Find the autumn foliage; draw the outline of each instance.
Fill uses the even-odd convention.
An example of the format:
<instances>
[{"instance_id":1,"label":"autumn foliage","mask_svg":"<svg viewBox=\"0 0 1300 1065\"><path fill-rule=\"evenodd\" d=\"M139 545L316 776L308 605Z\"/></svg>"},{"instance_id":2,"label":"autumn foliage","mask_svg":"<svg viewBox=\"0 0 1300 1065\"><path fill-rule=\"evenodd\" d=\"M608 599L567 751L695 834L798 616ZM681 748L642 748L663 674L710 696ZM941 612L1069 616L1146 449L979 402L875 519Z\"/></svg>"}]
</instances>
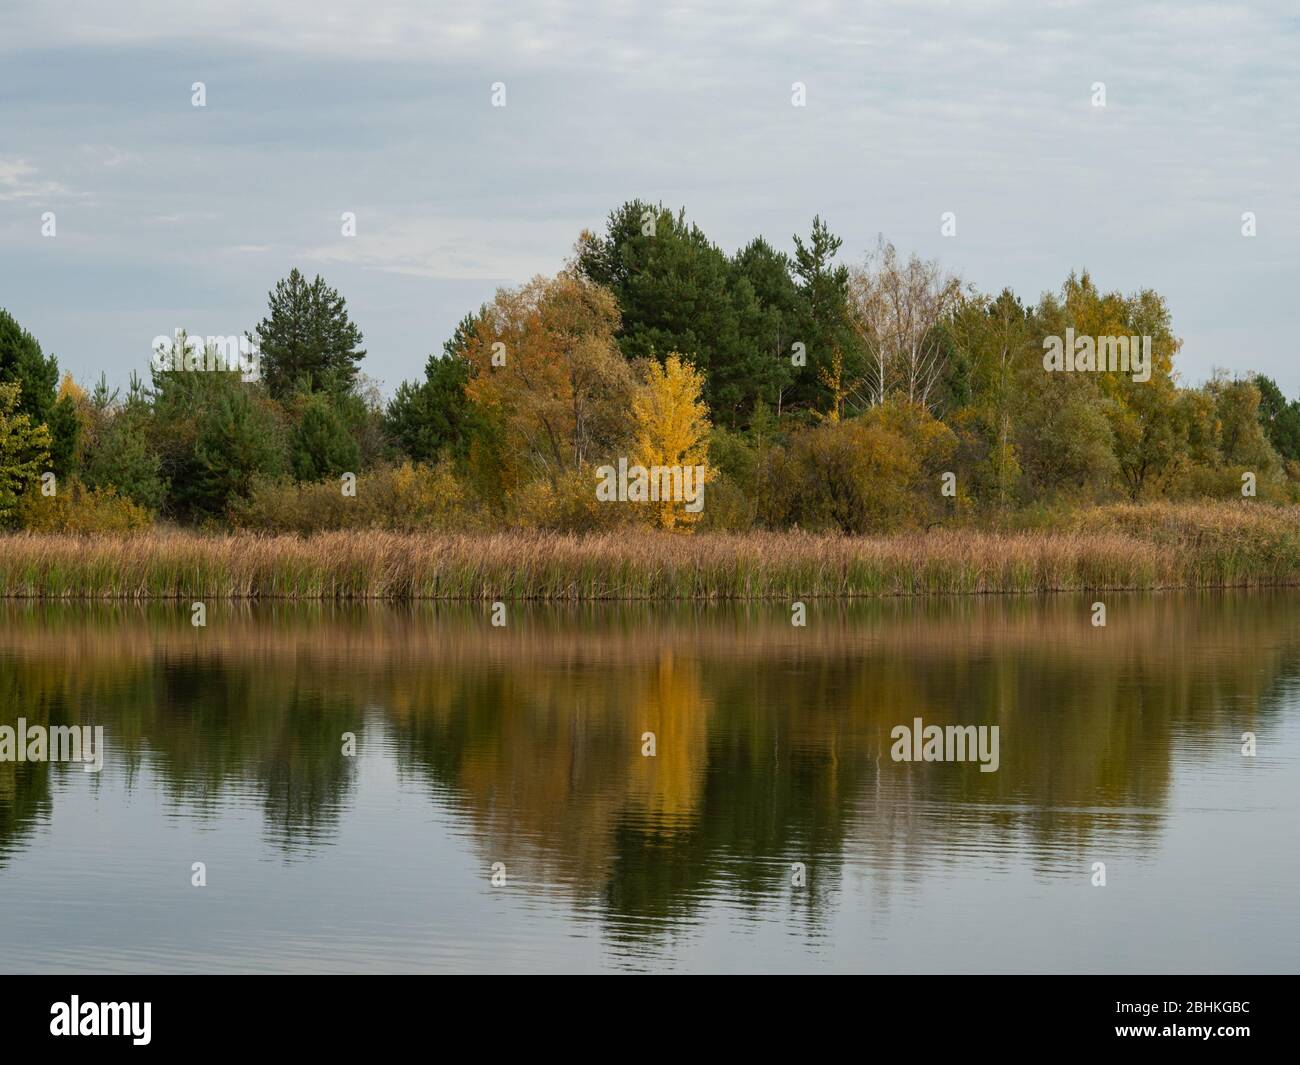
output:
<instances>
[{"instance_id":1,"label":"autumn foliage","mask_svg":"<svg viewBox=\"0 0 1300 1065\"><path fill-rule=\"evenodd\" d=\"M271 291L261 324L264 379L154 365L124 388L78 386L10 315L0 310L0 526L91 533L159 524L303 534L349 529L456 531L531 530L619 535L639 526L699 534L792 530L843 535L907 533L941 528L1032 528L1106 504L1230 500L1249 505L1300 501L1300 406L1267 377L1240 368L1193 386L1178 378L1179 341L1166 301L1153 289L1106 291L1085 270L1029 303L1008 289L982 294L935 262L904 254L882 239L857 263L842 254L844 242L819 215L787 253L760 237L727 254L681 212L635 199L612 211L602 232L583 232L561 272L502 288L462 319L416 380L402 382L389 398L362 373L362 335L338 292L295 271ZM1092 365L1067 373L1043 355L1077 336L1100 346L1109 338L1140 338L1150 357L1141 374ZM631 466L670 491L612 493L600 471ZM703 488L689 501L675 489L688 469Z\"/></svg>"}]
</instances>

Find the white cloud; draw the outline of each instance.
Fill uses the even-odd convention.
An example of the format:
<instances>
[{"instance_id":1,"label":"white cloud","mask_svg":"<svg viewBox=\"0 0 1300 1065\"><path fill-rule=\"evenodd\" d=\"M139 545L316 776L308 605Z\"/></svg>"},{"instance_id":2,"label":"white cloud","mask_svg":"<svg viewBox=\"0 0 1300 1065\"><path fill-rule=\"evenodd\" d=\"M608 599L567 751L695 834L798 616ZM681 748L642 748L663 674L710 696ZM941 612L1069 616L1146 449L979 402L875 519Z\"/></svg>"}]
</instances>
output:
<instances>
[{"instance_id":1,"label":"white cloud","mask_svg":"<svg viewBox=\"0 0 1300 1065\"><path fill-rule=\"evenodd\" d=\"M522 282L539 273L551 273L559 269L582 228L576 221L507 221L470 217L417 218L368 233L363 213L356 237L340 237L334 242L299 249L296 256L313 263L346 263L369 269L432 280L474 280Z\"/></svg>"},{"instance_id":2,"label":"white cloud","mask_svg":"<svg viewBox=\"0 0 1300 1065\"><path fill-rule=\"evenodd\" d=\"M384 308L395 352L420 349L494 285L557 269L579 232L630 196L647 196L680 206L728 251L760 232L784 249L818 211L845 240L843 257L855 260L881 233L988 286L1012 283L1031 300L1074 267L1091 266L1103 284L1146 284L1169 293L1189 351L1212 353L1211 318L1252 318L1264 368L1300 381L1286 362L1284 309L1295 271L1261 272L1257 289L1225 297L1219 233L1234 235L1241 210L1259 211L1262 235L1235 252L1257 264L1300 234L1293 176L1300 171L1298 32L1281 0L1233 6L1210 2L932 0L566 3L309 0L140 1L118 10L84 0L6 0L0 63L0 91L0 226L34 241L29 210L43 199L79 195L78 252L98 255L104 270L9 265L5 289L72 303L110 288L119 303L148 290L186 301L255 299L295 260L342 276L371 293L450 292L440 310ZM959 239L940 240L937 219L947 209L959 214ZM189 85L209 79L209 108L189 107ZM489 109L489 84L507 82L510 108ZM358 237L337 235L343 209L359 211ZM807 82L809 107L790 107L789 84ZM1089 106L1091 83L1107 82L1107 109ZM20 91L39 73L41 92Z\"/></svg>"},{"instance_id":3,"label":"white cloud","mask_svg":"<svg viewBox=\"0 0 1300 1065\"><path fill-rule=\"evenodd\" d=\"M69 190L60 183L37 178L38 169L25 160L0 157L0 201L11 201L45 199L70 195Z\"/></svg>"}]
</instances>

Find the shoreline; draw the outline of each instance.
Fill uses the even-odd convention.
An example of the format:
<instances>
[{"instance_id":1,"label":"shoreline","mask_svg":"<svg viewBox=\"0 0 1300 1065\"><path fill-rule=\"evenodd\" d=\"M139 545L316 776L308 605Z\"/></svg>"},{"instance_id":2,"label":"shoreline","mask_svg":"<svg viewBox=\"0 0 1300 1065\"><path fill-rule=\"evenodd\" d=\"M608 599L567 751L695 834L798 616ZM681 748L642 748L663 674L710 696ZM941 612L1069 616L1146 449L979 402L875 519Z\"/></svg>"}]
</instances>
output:
<instances>
[{"instance_id":1,"label":"shoreline","mask_svg":"<svg viewBox=\"0 0 1300 1065\"><path fill-rule=\"evenodd\" d=\"M1300 588L1300 577L1280 583L1248 579L1229 584L1101 585L1028 589L981 589L970 591L928 590L887 592L799 593L796 597L774 593L744 595L720 594L673 597L611 593L602 595L495 595L487 593L476 595L429 594L425 595L375 594L268 594L256 592L240 594L182 591L163 594L117 592L70 592L57 595L15 592L0 593L0 602L11 604L169 604L196 601L242 604L290 605L297 604L376 605L429 604L470 605L499 602L524 605L643 604L774 604L801 601L812 603L860 603L946 599L1049 598L1083 594L1169 594L1191 592L1287 591Z\"/></svg>"},{"instance_id":2,"label":"shoreline","mask_svg":"<svg viewBox=\"0 0 1300 1065\"><path fill-rule=\"evenodd\" d=\"M119 537L20 533L0 535L0 598L13 600L450 601L718 601L891 598L1300 587L1300 507L1256 503L1162 504L1099 507L1077 513L1068 527L1011 532L963 528L862 537L793 532L671 534L637 529L586 535L547 532L407 533L361 530L321 533L308 537L157 529Z\"/></svg>"}]
</instances>

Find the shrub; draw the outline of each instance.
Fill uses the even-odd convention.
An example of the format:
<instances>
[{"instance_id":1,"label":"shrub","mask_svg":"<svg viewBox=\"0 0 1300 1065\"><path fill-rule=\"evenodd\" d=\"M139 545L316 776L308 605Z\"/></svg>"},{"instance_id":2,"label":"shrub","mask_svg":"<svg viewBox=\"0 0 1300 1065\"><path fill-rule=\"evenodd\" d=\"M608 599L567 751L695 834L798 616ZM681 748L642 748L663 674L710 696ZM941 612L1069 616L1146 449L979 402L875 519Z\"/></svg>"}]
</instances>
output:
<instances>
[{"instance_id":1,"label":"shrub","mask_svg":"<svg viewBox=\"0 0 1300 1065\"><path fill-rule=\"evenodd\" d=\"M650 504L639 505L627 502L601 502L596 495L597 475L595 466L587 465L561 472L553 483L544 479L529 482L515 491L510 498L510 511L516 525L528 529L546 529L568 532L585 532L611 529L641 521L651 521L655 517Z\"/></svg>"},{"instance_id":2,"label":"shrub","mask_svg":"<svg viewBox=\"0 0 1300 1065\"><path fill-rule=\"evenodd\" d=\"M701 529L711 531L744 531L753 527L757 509L754 497L726 475L715 475L707 484L705 492L705 503L701 516Z\"/></svg>"},{"instance_id":3,"label":"shrub","mask_svg":"<svg viewBox=\"0 0 1300 1065\"><path fill-rule=\"evenodd\" d=\"M837 530L848 534L899 529L917 523L916 506L907 488L919 473L919 464L904 438L895 431L858 419L824 425L794 437L788 448L774 448L765 467L761 496L765 521L772 525L796 524L809 530Z\"/></svg>"},{"instance_id":4,"label":"shrub","mask_svg":"<svg viewBox=\"0 0 1300 1065\"><path fill-rule=\"evenodd\" d=\"M19 523L25 530L42 533L121 533L148 528L154 523L148 510L119 495L113 487L88 488L77 478L73 477L59 484L53 496L42 495L39 485L32 485L20 500L18 508Z\"/></svg>"},{"instance_id":5,"label":"shrub","mask_svg":"<svg viewBox=\"0 0 1300 1065\"><path fill-rule=\"evenodd\" d=\"M446 529L462 523L465 493L448 459L433 465L416 465L406 463L391 470L386 478L377 478L376 494L389 509L384 527L401 530Z\"/></svg>"},{"instance_id":6,"label":"shrub","mask_svg":"<svg viewBox=\"0 0 1300 1065\"><path fill-rule=\"evenodd\" d=\"M131 411L120 411L111 418L101 432L101 439L89 459L85 473L86 484L92 488L112 488L135 504L156 514L165 502L167 486L161 475L161 457L152 448L145 432L141 415Z\"/></svg>"},{"instance_id":7,"label":"shrub","mask_svg":"<svg viewBox=\"0 0 1300 1065\"><path fill-rule=\"evenodd\" d=\"M292 532L304 535L322 531L367 528L414 531L453 528L466 524L463 510L464 492L448 461L434 466L406 464L396 467L381 467L357 477L355 497L342 494L342 478L301 484L284 478L256 478L247 500L236 500L230 508L230 522L239 527L268 532Z\"/></svg>"}]
</instances>

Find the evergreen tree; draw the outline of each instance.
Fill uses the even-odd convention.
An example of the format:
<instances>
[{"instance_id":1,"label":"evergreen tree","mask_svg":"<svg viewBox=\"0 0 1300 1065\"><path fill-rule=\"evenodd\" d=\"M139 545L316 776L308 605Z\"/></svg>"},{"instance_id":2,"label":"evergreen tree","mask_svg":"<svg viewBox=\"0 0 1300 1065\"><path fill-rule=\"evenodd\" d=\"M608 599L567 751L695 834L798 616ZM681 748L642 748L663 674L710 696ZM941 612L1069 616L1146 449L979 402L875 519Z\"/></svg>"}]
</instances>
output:
<instances>
[{"instance_id":1,"label":"evergreen tree","mask_svg":"<svg viewBox=\"0 0 1300 1065\"><path fill-rule=\"evenodd\" d=\"M793 399L837 418L844 401L864 374L864 360L861 345L853 330L849 314L850 275L847 266L832 262L842 245L842 239L832 233L820 216L815 216L808 242L796 235L793 269L805 313L799 340L806 345L806 367L796 370Z\"/></svg>"},{"instance_id":2,"label":"evergreen tree","mask_svg":"<svg viewBox=\"0 0 1300 1065\"><path fill-rule=\"evenodd\" d=\"M51 407L48 422L51 438L50 454L52 469L60 479L65 478L76 472L76 457L81 434L81 426L77 411L76 401L71 393L64 393Z\"/></svg>"},{"instance_id":3,"label":"evergreen tree","mask_svg":"<svg viewBox=\"0 0 1300 1065\"><path fill-rule=\"evenodd\" d=\"M1293 400L1288 402L1274 380L1264 375L1256 375L1254 381L1260 394L1259 418L1271 443L1279 455L1288 460L1300 460L1300 404Z\"/></svg>"},{"instance_id":4,"label":"evergreen tree","mask_svg":"<svg viewBox=\"0 0 1300 1065\"><path fill-rule=\"evenodd\" d=\"M355 379L358 361L366 354L360 347L363 335L348 316L345 300L318 275L309 284L295 267L286 279L280 281L269 295L269 314L258 326L262 379L273 398L285 398L304 379L311 390L327 387L349 389Z\"/></svg>"},{"instance_id":5,"label":"evergreen tree","mask_svg":"<svg viewBox=\"0 0 1300 1065\"><path fill-rule=\"evenodd\" d=\"M221 517L233 496L246 496L256 475L276 476L284 471L284 443L276 408L258 388L222 373L154 372L153 415L148 427L153 452L161 457L160 475L170 486L165 511L185 521Z\"/></svg>"},{"instance_id":6,"label":"evergreen tree","mask_svg":"<svg viewBox=\"0 0 1300 1065\"><path fill-rule=\"evenodd\" d=\"M791 276L789 258L759 236L740 250L732 259L733 290L740 294L736 302L744 303L743 291L746 286L753 293L754 309L740 315L740 360L735 367L736 383L749 383L740 401L746 418L752 420L757 404L781 410L795 377L794 347L806 313L800 294Z\"/></svg>"},{"instance_id":7,"label":"evergreen tree","mask_svg":"<svg viewBox=\"0 0 1300 1065\"><path fill-rule=\"evenodd\" d=\"M113 413L102 433L100 441L86 463L85 482L91 488L112 487L122 496L153 513L159 512L165 504L167 485L162 475L162 459L149 440L148 423L152 412L134 389L125 405Z\"/></svg>"},{"instance_id":8,"label":"evergreen tree","mask_svg":"<svg viewBox=\"0 0 1300 1065\"><path fill-rule=\"evenodd\" d=\"M254 477L260 474L273 476L282 472L281 452L277 445L274 419L270 412L255 402L249 391L238 382L227 382L228 386L214 395L212 404L198 418L194 455L195 477L189 493L189 502L195 512L203 516L220 517L235 498L248 498Z\"/></svg>"},{"instance_id":9,"label":"evergreen tree","mask_svg":"<svg viewBox=\"0 0 1300 1065\"><path fill-rule=\"evenodd\" d=\"M307 398L300 419L291 436L290 445L290 458L294 475L299 481L313 482L335 477L346 472L356 472L360 464L359 449L345 422L326 395L316 394Z\"/></svg>"},{"instance_id":10,"label":"evergreen tree","mask_svg":"<svg viewBox=\"0 0 1300 1065\"><path fill-rule=\"evenodd\" d=\"M7 311L0 307L0 383L16 383L21 386L18 413L30 415L33 424L48 423L55 400L59 377L56 359L52 356L46 357L34 336L21 327Z\"/></svg>"},{"instance_id":11,"label":"evergreen tree","mask_svg":"<svg viewBox=\"0 0 1300 1065\"><path fill-rule=\"evenodd\" d=\"M738 284L729 260L696 225L686 222L684 209L675 216L669 210L634 199L610 214L605 235L584 234L579 245L575 264L582 275L614 293L622 317L617 340L627 360L655 357L662 363L670 352L679 352L706 376L706 400L717 418L731 423L740 407L753 406L752 366L745 365L756 355L742 340L741 321L754 321L760 310L751 284Z\"/></svg>"},{"instance_id":12,"label":"evergreen tree","mask_svg":"<svg viewBox=\"0 0 1300 1065\"><path fill-rule=\"evenodd\" d=\"M442 356L430 355L425 365L425 380L419 383L403 382L387 408L385 423L389 434L402 453L419 462L433 461L446 449L457 459L468 455L470 437L476 425L473 411L466 397L466 387L472 375L473 365L466 356L483 314L479 313L465 316L457 326L452 338L445 342Z\"/></svg>"}]
</instances>

